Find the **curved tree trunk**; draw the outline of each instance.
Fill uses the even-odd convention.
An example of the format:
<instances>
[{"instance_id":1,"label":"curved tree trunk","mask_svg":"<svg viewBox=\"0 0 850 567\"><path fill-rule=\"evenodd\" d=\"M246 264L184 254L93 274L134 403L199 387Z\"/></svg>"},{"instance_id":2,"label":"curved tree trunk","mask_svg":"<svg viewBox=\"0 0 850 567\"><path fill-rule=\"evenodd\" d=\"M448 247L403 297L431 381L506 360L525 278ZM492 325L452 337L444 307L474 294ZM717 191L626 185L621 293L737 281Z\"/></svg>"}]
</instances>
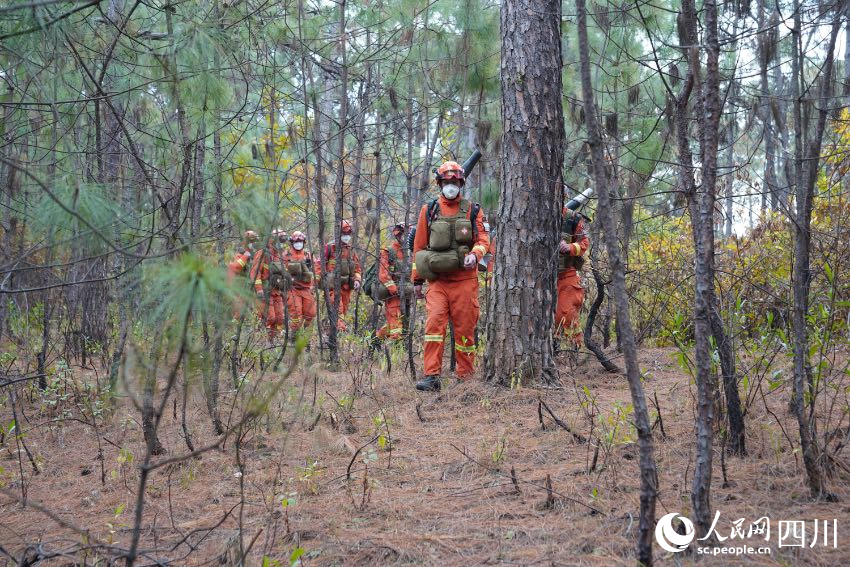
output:
<instances>
[{"instance_id":1,"label":"curved tree trunk","mask_svg":"<svg viewBox=\"0 0 850 567\"><path fill-rule=\"evenodd\" d=\"M591 159L591 170L599 198L597 216L602 226L604 244L608 253L612 282L612 290L618 324L618 339L621 343L634 411L634 424L638 435L640 476L641 480L639 525L636 536L636 551L639 564L649 567L653 564L652 547L658 481L654 455L653 438L637 355L637 348L629 311L623 256L617 237L617 230L612 203L612 178L606 166L602 137L595 105L591 80L587 26L587 13L585 0L576 0L582 93Z\"/></svg>"},{"instance_id":2,"label":"curved tree trunk","mask_svg":"<svg viewBox=\"0 0 850 567\"><path fill-rule=\"evenodd\" d=\"M563 118L561 69L562 65L560 30L561 4L560 0L503 0L501 8L501 67L503 131L501 162L502 194L497 222L501 243L496 253L493 287L488 307L487 350L485 361L485 379L507 385L517 381L541 380L547 384L556 381L551 334L556 293L556 263L560 216L561 175L565 138Z\"/></svg>"}]
</instances>

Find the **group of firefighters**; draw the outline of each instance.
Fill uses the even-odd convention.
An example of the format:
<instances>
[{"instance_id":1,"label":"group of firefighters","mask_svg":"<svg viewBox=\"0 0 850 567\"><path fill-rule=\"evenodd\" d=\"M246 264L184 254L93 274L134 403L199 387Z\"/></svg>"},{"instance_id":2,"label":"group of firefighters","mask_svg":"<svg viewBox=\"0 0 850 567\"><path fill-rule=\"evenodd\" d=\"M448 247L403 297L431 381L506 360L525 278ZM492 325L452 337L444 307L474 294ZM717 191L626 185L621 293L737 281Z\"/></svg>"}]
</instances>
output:
<instances>
[{"instance_id":1,"label":"group of firefighters","mask_svg":"<svg viewBox=\"0 0 850 567\"><path fill-rule=\"evenodd\" d=\"M426 318L424 340L424 377L416 383L416 388L425 391L440 390L445 336L448 323L453 329L457 379L464 381L472 376L475 353L475 332L480 312L478 266L492 247L488 226L480 207L461 197L465 176L464 168L454 161L446 161L437 170L435 178L441 195L421 208L413 236L410 271L406 269L407 229L402 223L392 226L392 238L380 251L375 286L369 295L383 302L386 322L375 334L381 339L396 340L402 338L401 305L402 289L409 290L416 299L426 299ZM266 327L271 344L280 335L285 323L284 299L288 306L290 337L294 338L314 321L317 311L313 287L319 282L333 306L337 275L340 289L337 330L346 331L345 317L349 309L352 292L360 290L364 282L361 262L352 246L353 228L348 220L340 225L340 250L332 243L325 246L321 262L305 249L307 237L300 230L290 234L276 228L264 247L257 248L258 236L255 231L246 230L244 246L228 266L230 280L247 271L257 297L257 315ZM568 339L575 347L580 346L579 313L584 297L578 273L589 244L583 216L565 207L558 250L557 302L554 316L556 337ZM322 264L326 275L322 279Z\"/></svg>"},{"instance_id":2,"label":"group of firefighters","mask_svg":"<svg viewBox=\"0 0 850 567\"><path fill-rule=\"evenodd\" d=\"M293 342L301 330L309 328L318 313L314 293L315 282L319 281L327 285L330 301L334 302L335 288L331 276L322 280L322 263L314 260L313 255L306 248L306 235L300 231L294 231L290 236L280 228L274 230L266 245L257 249L258 235L254 230L245 231L243 246L228 266L228 275L231 282L238 275L247 271L257 297L257 315L267 329L269 341L272 345L284 329L286 313L284 299L288 308L290 336ZM359 258L351 246L353 235L352 225L347 221L343 221L341 227L341 238L342 246L339 252L339 267L337 271L337 253L335 244L328 244L324 250L326 271L330 276L340 271L340 289L338 330L346 331L344 316L348 310L352 292L360 289L362 274Z\"/></svg>"}]
</instances>

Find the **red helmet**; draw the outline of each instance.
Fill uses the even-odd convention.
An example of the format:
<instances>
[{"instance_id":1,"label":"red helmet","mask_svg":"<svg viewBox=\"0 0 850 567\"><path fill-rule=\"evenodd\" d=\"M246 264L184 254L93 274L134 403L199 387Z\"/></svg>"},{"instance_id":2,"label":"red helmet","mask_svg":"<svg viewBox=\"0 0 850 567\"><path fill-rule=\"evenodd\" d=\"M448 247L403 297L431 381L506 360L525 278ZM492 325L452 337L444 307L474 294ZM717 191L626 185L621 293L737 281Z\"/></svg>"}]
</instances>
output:
<instances>
[{"instance_id":1,"label":"red helmet","mask_svg":"<svg viewBox=\"0 0 850 567\"><path fill-rule=\"evenodd\" d=\"M306 236L303 232L299 231L294 231L290 237L289 238L290 242L305 242L306 240Z\"/></svg>"},{"instance_id":2,"label":"red helmet","mask_svg":"<svg viewBox=\"0 0 850 567\"><path fill-rule=\"evenodd\" d=\"M353 228L351 224L348 220L344 220L341 222L340 229L342 234L350 234L353 232Z\"/></svg>"},{"instance_id":3,"label":"red helmet","mask_svg":"<svg viewBox=\"0 0 850 567\"><path fill-rule=\"evenodd\" d=\"M462 186L465 182L465 173L463 167L455 161L446 161L437 169L436 176L436 182L453 180L455 181L459 181Z\"/></svg>"},{"instance_id":4,"label":"red helmet","mask_svg":"<svg viewBox=\"0 0 850 567\"><path fill-rule=\"evenodd\" d=\"M285 242L287 238L287 233L282 229L278 227L272 231L272 235L273 239L275 239L279 242Z\"/></svg>"},{"instance_id":5,"label":"red helmet","mask_svg":"<svg viewBox=\"0 0 850 567\"><path fill-rule=\"evenodd\" d=\"M254 242L258 239L258 235L255 231L251 230L246 230L244 233L244 239L248 242Z\"/></svg>"}]
</instances>

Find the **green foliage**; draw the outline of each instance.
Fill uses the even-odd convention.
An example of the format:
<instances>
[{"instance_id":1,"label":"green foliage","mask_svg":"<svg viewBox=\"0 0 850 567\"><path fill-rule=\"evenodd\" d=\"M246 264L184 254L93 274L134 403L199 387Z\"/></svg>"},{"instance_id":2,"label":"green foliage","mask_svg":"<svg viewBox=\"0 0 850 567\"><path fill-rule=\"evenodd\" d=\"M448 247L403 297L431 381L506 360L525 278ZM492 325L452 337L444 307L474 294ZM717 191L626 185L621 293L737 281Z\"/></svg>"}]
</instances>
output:
<instances>
[{"instance_id":1,"label":"green foliage","mask_svg":"<svg viewBox=\"0 0 850 567\"><path fill-rule=\"evenodd\" d=\"M79 179L66 178L57 180L52 189L53 196L43 193L37 206L30 209L32 228L36 233L51 234L54 238L63 240L74 239L85 243L90 254L106 251L109 245L103 240L114 236L109 230L119 213L114 200L109 197L114 188L99 184L80 183Z\"/></svg>"},{"instance_id":2,"label":"green foliage","mask_svg":"<svg viewBox=\"0 0 850 567\"><path fill-rule=\"evenodd\" d=\"M315 459L308 459L304 467L300 467L296 469L298 480L310 494L318 494L320 487L319 482L326 469L320 465L319 461Z\"/></svg>"},{"instance_id":3,"label":"green foliage","mask_svg":"<svg viewBox=\"0 0 850 567\"><path fill-rule=\"evenodd\" d=\"M144 306L148 324L154 327L159 327L164 323L169 326L177 324L177 330L181 331L183 322L192 319L199 321L208 321L222 325L230 320L229 310L220 307L229 305L241 294L246 302L251 296L238 286L228 285L225 269L206 259L190 254L184 254L179 259L163 262L149 267L146 274L147 290L144 300Z\"/></svg>"}]
</instances>

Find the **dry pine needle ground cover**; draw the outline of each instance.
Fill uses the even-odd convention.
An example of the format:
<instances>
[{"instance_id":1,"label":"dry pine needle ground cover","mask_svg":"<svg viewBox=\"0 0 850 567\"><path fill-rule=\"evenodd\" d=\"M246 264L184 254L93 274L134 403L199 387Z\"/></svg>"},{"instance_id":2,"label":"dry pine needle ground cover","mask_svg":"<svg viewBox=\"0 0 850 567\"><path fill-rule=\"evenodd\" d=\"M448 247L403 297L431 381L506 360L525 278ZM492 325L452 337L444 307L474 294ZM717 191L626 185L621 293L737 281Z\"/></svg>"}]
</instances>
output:
<instances>
[{"instance_id":1,"label":"dry pine needle ground cover","mask_svg":"<svg viewBox=\"0 0 850 567\"><path fill-rule=\"evenodd\" d=\"M240 476L232 442L197 459L156 470L148 486L141 547L158 550L156 556L180 565L226 564L235 558L240 517L251 564L261 565L263 555L287 565L292 552L301 547L303 565L367 565L390 564L453 565L493 564L592 565L634 564L633 543L638 511L638 451L626 416L631 402L625 378L604 373L594 361L585 361L572 371L562 368L564 390L499 389L477 382L453 386L438 395L417 393L400 369L388 375L376 366L355 396L351 372L328 373L308 365L294 374L265 418L247 432L239 449L245 472ZM781 548L772 534L770 556L711 558L669 554L656 547L659 564L850 565L850 498L844 476L831 479L839 503L812 502L803 486L802 463L773 417L796 443L795 422L788 412L785 386L752 403L747 417L749 457L726 459L726 486L716 451L712 504L721 511L722 534L734 519L767 516L774 520L839 519L838 548ZM137 411L124 399L101 431L105 486L102 482L97 439L91 428L70 420L53 423L34 406L27 407L27 445L40 461L42 473L34 476L26 467L28 498L102 540L128 545L138 464L144 449ZM655 435L660 488L657 517L672 511L688 515L693 452L693 389L666 349L647 349L640 354L648 396L657 396L663 427L656 422ZM7 551L20 553L26 544L42 542L45 549L71 548L82 537L31 507L23 508L7 494L0 496L0 542ZM188 421L197 447L214 441L200 390L190 397ZM179 420L173 418L170 405L160 435L171 456L186 452ZM20 494L16 445L7 443L0 457L5 488ZM573 432L555 424L541 401ZM231 407L225 394L221 408Z\"/></svg>"}]
</instances>

